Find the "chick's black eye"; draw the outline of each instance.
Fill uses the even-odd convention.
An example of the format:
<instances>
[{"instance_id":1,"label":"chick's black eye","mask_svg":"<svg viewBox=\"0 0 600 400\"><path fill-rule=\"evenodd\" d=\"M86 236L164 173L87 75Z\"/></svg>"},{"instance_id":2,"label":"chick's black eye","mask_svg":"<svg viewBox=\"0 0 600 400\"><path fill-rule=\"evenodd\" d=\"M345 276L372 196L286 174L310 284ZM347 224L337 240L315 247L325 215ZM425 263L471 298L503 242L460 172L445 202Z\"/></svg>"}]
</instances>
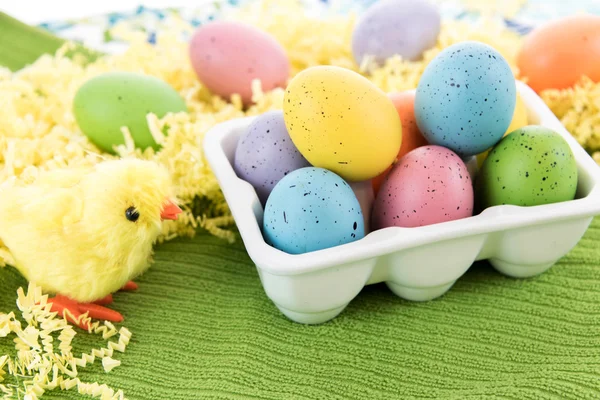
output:
<instances>
[{"instance_id":1,"label":"chick's black eye","mask_svg":"<svg viewBox=\"0 0 600 400\"><path fill-rule=\"evenodd\" d=\"M134 207L130 207L125 211L125 215L128 220L134 222L138 220L139 216L139 214Z\"/></svg>"}]
</instances>

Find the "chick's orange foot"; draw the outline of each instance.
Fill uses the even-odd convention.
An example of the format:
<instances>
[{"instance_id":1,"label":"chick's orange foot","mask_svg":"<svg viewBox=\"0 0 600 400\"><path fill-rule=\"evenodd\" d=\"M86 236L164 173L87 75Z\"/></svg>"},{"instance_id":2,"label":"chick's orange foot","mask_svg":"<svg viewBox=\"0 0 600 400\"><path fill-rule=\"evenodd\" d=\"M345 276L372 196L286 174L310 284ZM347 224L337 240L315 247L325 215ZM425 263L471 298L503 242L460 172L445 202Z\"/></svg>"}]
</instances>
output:
<instances>
[{"instance_id":1,"label":"chick's orange foot","mask_svg":"<svg viewBox=\"0 0 600 400\"><path fill-rule=\"evenodd\" d=\"M112 302L112 296L108 296L94 303L79 303L62 295L58 295L53 298L48 298L48 303L51 304L51 311L56 312L61 316L66 317L69 322L74 324L85 330L89 330L89 323L81 317L86 313L88 313L88 317L95 319L111 321L112 322L120 322L123 320L123 316L119 313L103 306L97 303L106 304Z\"/></svg>"},{"instance_id":2,"label":"chick's orange foot","mask_svg":"<svg viewBox=\"0 0 600 400\"><path fill-rule=\"evenodd\" d=\"M128 281L123 288L120 289L123 291L134 291L138 289L138 285L134 282L132 281Z\"/></svg>"},{"instance_id":3,"label":"chick's orange foot","mask_svg":"<svg viewBox=\"0 0 600 400\"><path fill-rule=\"evenodd\" d=\"M95 304L100 305L104 305L111 304L113 301L113 297L111 293L103 298L93 302Z\"/></svg>"}]
</instances>

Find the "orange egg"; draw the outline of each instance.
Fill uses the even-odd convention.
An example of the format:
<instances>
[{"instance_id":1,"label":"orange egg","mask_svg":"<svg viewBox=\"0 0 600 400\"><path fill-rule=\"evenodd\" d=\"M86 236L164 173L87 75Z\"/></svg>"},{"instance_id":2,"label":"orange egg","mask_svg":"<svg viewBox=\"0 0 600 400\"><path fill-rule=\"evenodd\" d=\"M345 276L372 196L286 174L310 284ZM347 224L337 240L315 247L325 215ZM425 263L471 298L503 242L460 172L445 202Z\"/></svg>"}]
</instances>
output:
<instances>
[{"instance_id":1,"label":"orange egg","mask_svg":"<svg viewBox=\"0 0 600 400\"><path fill-rule=\"evenodd\" d=\"M517 62L521 75L528 78L528 85L538 92L548 89L563 89L573 86L584 74L594 81L600 81L600 16L588 15L577 15L563 18L547 23L532 31L525 39L518 55Z\"/></svg>"},{"instance_id":2,"label":"orange egg","mask_svg":"<svg viewBox=\"0 0 600 400\"><path fill-rule=\"evenodd\" d=\"M414 113L414 108L415 92L406 91L404 92L394 92L387 95L392 101L399 115L402 125L402 143L396 161L415 148L429 144L422 135L418 128ZM377 193L381 184L391 169L391 165L382 173L373 179L372 182L375 193Z\"/></svg>"},{"instance_id":3,"label":"orange egg","mask_svg":"<svg viewBox=\"0 0 600 400\"><path fill-rule=\"evenodd\" d=\"M392 168L392 166L389 166L384 172L372 179L372 184L374 193L376 196L378 192L380 187Z\"/></svg>"}]
</instances>

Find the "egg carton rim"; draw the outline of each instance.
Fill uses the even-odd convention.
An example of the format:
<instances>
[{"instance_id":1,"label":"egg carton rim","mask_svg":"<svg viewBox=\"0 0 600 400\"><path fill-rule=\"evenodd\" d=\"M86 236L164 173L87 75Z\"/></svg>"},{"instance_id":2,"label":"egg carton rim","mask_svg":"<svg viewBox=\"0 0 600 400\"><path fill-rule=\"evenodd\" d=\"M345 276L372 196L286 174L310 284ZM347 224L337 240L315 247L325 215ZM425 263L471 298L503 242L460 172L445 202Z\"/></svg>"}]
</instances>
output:
<instances>
[{"instance_id":1,"label":"egg carton rim","mask_svg":"<svg viewBox=\"0 0 600 400\"><path fill-rule=\"evenodd\" d=\"M537 94L523 82L516 81L517 90L528 110L528 114L538 120L537 124L553 129L565 139L573 152L578 168L578 190L585 186L586 196L578 199L558 203L526 207L510 205L503 205L491 207L472 217L414 228L391 227L371 232L358 241L321 250L295 255L276 249L265 242L259 222L263 215L263 208L253 187L237 176L224 148L228 140L232 140L257 117L238 118L216 125L206 134L203 146L208 161L221 187L248 253L253 262L262 270L274 275L299 275L366 260L432 243L568 220L600 215L600 169L590 156L570 134Z\"/></svg>"}]
</instances>

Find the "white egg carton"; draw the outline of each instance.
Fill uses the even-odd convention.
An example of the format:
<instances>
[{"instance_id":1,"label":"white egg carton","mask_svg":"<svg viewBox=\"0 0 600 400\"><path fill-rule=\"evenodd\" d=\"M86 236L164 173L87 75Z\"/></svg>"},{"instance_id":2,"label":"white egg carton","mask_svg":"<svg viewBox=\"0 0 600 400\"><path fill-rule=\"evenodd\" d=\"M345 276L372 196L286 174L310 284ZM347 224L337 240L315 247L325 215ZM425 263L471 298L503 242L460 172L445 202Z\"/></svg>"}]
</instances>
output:
<instances>
[{"instance_id":1,"label":"white egg carton","mask_svg":"<svg viewBox=\"0 0 600 400\"><path fill-rule=\"evenodd\" d=\"M407 300L426 301L443 296L476 260L487 260L500 272L511 277L520 278L531 277L547 270L574 247L586 231L594 216L600 214L600 169L592 159L562 125L533 90L521 82L517 82L517 88L528 110L529 123L543 125L561 134L571 147L578 165L579 179L576 199L568 202L530 207L505 205L488 208L478 215L464 219L415 228L392 227L372 232L359 241L323 250L297 255L291 255L273 248L264 241L261 233L263 208L252 186L236 176L232 164L238 138L254 118L232 120L214 127L206 136L204 147L207 158L221 186L250 257L256 265L265 292L283 314L292 320L300 323L317 324L333 319L356 297L365 285L383 282L397 295Z\"/></svg>"}]
</instances>

